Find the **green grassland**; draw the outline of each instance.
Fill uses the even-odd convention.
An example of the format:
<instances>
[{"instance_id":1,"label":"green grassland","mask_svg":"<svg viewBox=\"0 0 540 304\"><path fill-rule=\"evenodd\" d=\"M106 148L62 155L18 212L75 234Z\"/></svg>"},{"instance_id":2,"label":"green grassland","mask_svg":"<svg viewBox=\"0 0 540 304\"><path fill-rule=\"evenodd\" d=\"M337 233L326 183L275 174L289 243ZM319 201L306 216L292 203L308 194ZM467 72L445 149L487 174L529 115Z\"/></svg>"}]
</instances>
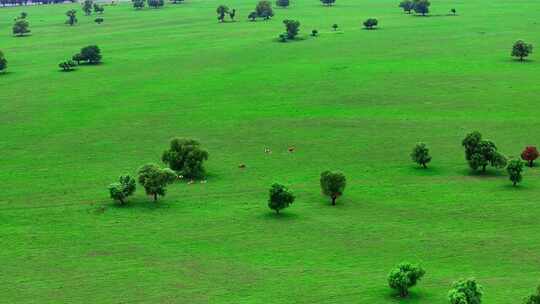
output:
<instances>
[{"instance_id":1,"label":"green grassland","mask_svg":"<svg viewBox=\"0 0 540 304\"><path fill-rule=\"evenodd\" d=\"M105 9L103 24L97 25L74 4L0 9L0 47L9 62L8 72L0 77L0 183L0 303L447 303L447 292L453 280L474 276L485 288L485 304L518 303L540 283L539 168L526 169L522 185L513 189L504 171L491 170L485 177L469 173L460 140L475 129L496 142L501 152L516 158L525 145L540 144L539 117L540 65L534 54L525 64L510 59L511 44L520 38L540 46L540 2L529 0L432 1L430 18L403 14L394 0L337 0L335 7L324 7L315 0L294 0L288 9L276 9L273 21L247 22L256 0L188 0L183 4L136 11L127 3ZM140 187L127 207L117 207L109 198L106 187L122 173L134 174L139 165L158 161L170 138L176 136L198 138L210 154L207 184L177 183L169 187L167 195L155 205ZM386 277L391 268L402 261L420 262L428 272L407 300L398 300L387 286ZM345 194L334 208L321 194L318 181L321 170L342 170L349 180ZM82 67L71 73L61 73L56 65L89 44L98 44L105 58L102 65ZM298 198L293 205L277 217L266 206L269 185L276 181L288 185ZM434 158L428 170L418 169L409 159L409 151L418 140L428 143ZM299 19L303 40L287 43L276 42L285 18ZM32 36L17 38L10 36L12 21L22 10L28 13ZM238 21L218 25L214 9L221 3L238 9ZM79 25L71 27L64 24L67 9L78 8ZM360 23L369 17L379 18L379 30L363 31ZM456 17L446 15L453 6L459 11ZM312 29L319 29L319 38L308 37ZM341 30L332 32L331 24L338 23ZM265 146L274 150L270 156L264 153ZM286 152L294 144L296 153Z\"/></svg>"}]
</instances>

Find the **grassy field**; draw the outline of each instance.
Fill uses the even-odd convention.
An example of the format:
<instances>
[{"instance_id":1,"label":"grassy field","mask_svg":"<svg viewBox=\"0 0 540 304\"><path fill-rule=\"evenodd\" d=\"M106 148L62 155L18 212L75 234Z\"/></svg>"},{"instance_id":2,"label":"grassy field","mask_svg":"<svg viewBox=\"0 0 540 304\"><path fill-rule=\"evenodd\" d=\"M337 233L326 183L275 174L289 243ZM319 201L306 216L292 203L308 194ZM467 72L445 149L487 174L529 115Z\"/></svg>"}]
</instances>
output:
<instances>
[{"instance_id":1,"label":"grassy field","mask_svg":"<svg viewBox=\"0 0 540 304\"><path fill-rule=\"evenodd\" d=\"M418 303L431 304L448 303L446 293L455 279L474 277L485 287L485 304L518 303L540 283L539 168L526 170L523 185L513 188L504 171L490 171L486 176L470 175L460 143L465 134L476 129L497 143L500 151L516 158L525 145L540 144L539 116L540 64L535 55L525 64L510 59L510 48L518 38L540 45L540 2L529 0L433 1L429 18L402 14L394 0L337 0L336 7L324 8L315 0L294 0L289 9L275 9L275 18L267 23L246 21L257 1L188 0L183 4L134 12L129 3L105 8L104 23L98 26L78 8L78 26L65 26L65 12L78 4L0 9L0 47L9 62L8 74L0 75L0 181L0 303ZM208 184L173 184L159 204L153 204L140 187L127 207L117 207L108 197L106 186L123 173L134 173L141 164L158 161L170 138L177 136L197 138L210 153ZM386 277L391 268L402 261L420 262L428 272L408 300L398 300L387 286ZM318 178L321 170L341 169L349 179L345 194L334 208L320 193ZM101 46L105 63L63 74L56 65L91 43ZM278 218L266 206L268 187L276 181L290 186L298 200ZM429 170L418 169L409 159L409 151L418 140L428 143L434 158ZM299 19L303 40L286 44L275 42L286 18ZM21 38L10 37L12 21L22 10L27 12L33 35ZM218 24L214 9L221 3L239 10L238 22ZM361 21L377 16L381 28L375 31L362 30ZM314 28L322 34L317 39L307 36ZM446 15L455 6L459 16ZM338 23L341 30L332 32L331 24ZM295 154L286 152L290 145L296 146ZM264 147L271 147L273 155L264 154Z\"/></svg>"}]
</instances>

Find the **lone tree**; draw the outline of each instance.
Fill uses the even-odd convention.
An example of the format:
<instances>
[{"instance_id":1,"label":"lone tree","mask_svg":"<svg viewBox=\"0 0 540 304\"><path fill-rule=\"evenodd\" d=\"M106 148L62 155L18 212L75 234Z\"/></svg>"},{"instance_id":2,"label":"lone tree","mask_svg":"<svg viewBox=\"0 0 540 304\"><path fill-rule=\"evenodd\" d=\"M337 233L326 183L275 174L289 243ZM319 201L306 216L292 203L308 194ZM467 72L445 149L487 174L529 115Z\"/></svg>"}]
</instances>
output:
<instances>
[{"instance_id":1,"label":"lone tree","mask_svg":"<svg viewBox=\"0 0 540 304\"><path fill-rule=\"evenodd\" d=\"M413 5L413 11L414 9L415 13L420 14L423 16L424 16L429 13L429 8L431 4L429 1L430 0L414 0Z\"/></svg>"},{"instance_id":2,"label":"lone tree","mask_svg":"<svg viewBox=\"0 0 540 304\"><path fill-rule=\"evenodd\" d=\"M414 4L412 0L404 0L400 2L399 7L403 9L403 11L407 13L408 14L410 14L414 7Z\"/></svg>"},{"instance_id":3,"label":"lone tree","mask_svg":"<svg viewBox=\"0 0 540 304\"><path fill-rule=\"evenodd\" d=\"M427 164L431 161L432 157L429 154L429 150L425 144L423 143L417 143L413 149L413 150L410 155L413 161L418 164L425 168L427 168Z\"/></svg>"},{"instance_id":4,"label":"lone tree","mask_svg":"<svg viewBox=\"0 0 540 304\"><path fill-rule=\"evenodd\" d=\"M229 13L229 9L228 7L224 5L220 5L216 10L217 15L218 13L218 19L220 22L224 22L225 20L225 15Z\"/></svg>"},{"instance_id":5,"label":"lone tree","mask_svg":"<svg viewBox=\"0 0 540 304\"><path fill-rule=\"evenodd\" d=\"M315 29L311 31L311 36L316 37L318 34L318 30Z\"/></svg>"},{"instance_id":6,"label":"lone tree","mask_svg":"<svg viewBox=\"0 0 540 304\"><path fill-rule=\"evenodd\" d=\"M335 0L321 0L322 4L326 6L330 6L334 4L335 4Z\"/></svg>"},{"instance_id":7,"label":"lone tree","mask_svg":"<svg viewBox=\"0 0 540 304\"><path fill-rule=\"evenodd\" d=\"M481 168L482 172L486 172L486 167L490 165L496 168L504 168L507 162L506 157L498 152L495 144L491 141L482 139L482 135L476 131L469 134L463 139L462 144L465 149L465 157L471 169L475 171Z\"/></svg>"},{"instance_id":8,"label":"lone tree","mask_svg":"<svg viewBox=\"0 0 540 304\"><path fill-rule=\"evenodd\" d=\"M84 2L82 4L82 9L84 12L86 16L91 15L93 6L93 1L91 0L84 0Z\"/></svg>"},{"instance_id":9,"label":"lone tree","mask_svg":"<svg viewBox=\"0 0 540 304\"><path fill-rule=\"evenodd\" d=\"M120 176L118 182L110 184L108 188L110 195L111 199L115 200L120 202L120 204L124 204L126 199L134 193L136 189L136 182L129 174L124 176Z\"/></svg>"},{"instance_id":10,"label":"lone tree","mask_svg":"<svg viewBox=\"0 0 540 304\"><path fill-rule=\"evenodd\" d=\"M523 180L522 179L523 164L521 160L512 160L510 161L509 161L506 169L509 176L510 181L514 184L512 185L515 186L520 182Z\"/></svg>"},{"instance_id":11,"label":"lone tree","mask_svg":"<svg viewBox=\"0 0 540 304\"><path fill-rule=\"evenodd\" d=\"M75 25L78 21L76 15L76 10L73 10L73 9L66 12L66 15L68 18L66 22L66 24L69 24L71 26Z\"/></svg>"},{"instance_id":12,"label":"lone tree","mask_svg":"<svg viewBox=\"0 0 540 304\"><path fill-rule=\"evenodd\" d=\"M452 288L449 292L448 295L451 304L481 304L482 294L482 286L477 283L474 279L470 279L464 280L463 279L453 283Z\"/></svg>"},{"instance_id":13,"label":"lone tree","mask_svg":"<svg viewBox=\"0 0 540 304\"><path fill-rule=\"evenodd\" d=\"M229 16L231 20L231 21L235 21L234 20L236 13L236 9L233 9L229 11Z\"/></svg>"},{"instance_id":14,"label":"lone tree","mask_svg":"<svg viewBox=\"0 0 540 304\"><path fill-rule=\"evenodd\" d=\"M342 195L346 186L346 178L342 173L338 172L325 171L321 173L320 182L321 188L323 194L330 197L332 201L332 205L336 205L336 199Z\"/></svg>"},{"instance_id":15,"label":"lone tree","mask_svg":"<svg viewBox=\"0 0 540 304\"><path fill-rule=\"evenodd\" d=\"M100 5L96 3L94 3L93 6L94 12L97 14L102 14L104 11L105 10L103 5Z\"/></svg>"},{"instance_id":16,"label":"lone tree","mask_svg":"<svg viewBox=\"0 0 540 304\"><path fill-rule=\"evenodd\" d=\"M363 24L365 28L370 30L377 26L378 24L378 20L374 18L369 18L363 22Z\"/></svg>"},{"instance_id":17,"label":"lone tree","mask_svg":"<svg viewBox=\"0 0 540 304\"><path fill-rule=\"evenodd\" d=\"M540 155L540 154L535 146L527 146L523 151L521 154L521 158L525 161L527 161L529 167L533 167L534 165L534 160L536 160Z\"/></svg>"},{"instance_id":18,"label":"lone tree","mask_svg":"<svg viewBox=\"0 0 540 304\"><path fill-rule=\"evenodd\" d=\"M300 22L295 20L284 20L283 22L285 26L287 39L295 39L299 31L300 26Z\"/></svg>"},{"instance_id":19,"label":"lone tree","mask_svg":"<svg viewBox=\"0 0 540 304\"><path fill-rule=\"evenodd\" d=\"M532 44L525 43L524 41L520 40L516 41L513 46L511 55L514 57L519 57L519 61L523 61L525 57L527 57L532 53L533 49L533 48Z\"/></svg>"},{"instance_id":20,"label":"lone tree","mask_svg":"<svg viewBox=\"0 0 540 304\"><path fill-rule=\"evenodd\" d=\"M95 19L94 22L98 24L100 24L105 20L101 17L99 17Z\"/></svg>"},{"instance_id":21,"label":"lone tree","mask_svg":"<svg viewBox=\"0 0 540 304\"><path fill-rule=\"evenodd\" d=\"M531 295L525 299L524 303L527 304L540 304L540 284L537 288L536 293Z\"/></svg>"},{"instance_id":22,"label":"lone tree","mask_svg":"<svg viewBox=\"0 0 540 304\"><path fill-rule=\"evenodd\" d=\"M290 1L288 0L276 0L276 4L278 7L285 8L289 6L290 5Z\"/></svg>"},{"instance_id":23,"label":"lone tree","mask_svg":"<svg viewBox=\"0 0 540 304\"><path fill-rule=\"evenodd\" d=\"M295 197L289 189L283 185L275 183L271 187L269 192L269 196L268 207L273 210L278 214L279 214L281 210L286 208L294 202Z\"/></svg>"},{"instance_id":24,"label":"lone tree","mask_svg":"<svg viewBox=\"0 0 540 304\"><path fill-rule=\"evenodd\" d=\"M160 168L155 164L147 164L138 169L138 181L141 186L145 188L146 194L152 196L155 202L156 200L157 202L158 196L165 196L166 190L167 185L173 183L176 178L176 174L171 169L167 168Z\"/></svg>"},{"instance_id":25,"label":"lone tree","mask_svg":"<svg viewBox=\"0 0 540 304\"><path fill-rule=\"evenodd\" d=\"M333 24L332 27L335 32L338 28L338 24Z\"/></svg>"},{"instance_id":26,"label":"lone tree","mask_svg":"<svg viewBox=\"0 0 540 304\"><path fill-rule=\"evenodd\" d=\"M148 0L148 6L156 9L164 6L164 0Z\"/></svg>"},{"instance_id":27,"label":"lone tree","mask_svg":"<svg viewBox=\"0 0 540 304\"><path fill-rule=\"evenodd\" d=\"M456 9L454 8L453 7L450 11L451 14L455 16L457 13Z\"/></svg>"},{"instance_id":28,"label":"lone tree","mask_svg":"<svg viewBox=\"0 0 540 304\"><path fill-rule=\"evenodd\" d=\"M259 1L255 9L255 11L257 14L257 16L267 20L274 16L274 15L272 7L271 2L266 0L261 0L263 1Z\"/></svg>"},{"instance_id":29,"label":"lone tree","mask_svg":"<svg viewBox=\"0 0 540 304\"><path fill-rule=\"evenodd\" d=\"M62 70L62 71L66 72L73 71L76 66L76 64L75 62L71 60L66 60L68 61L61 62L59 65L59 66Z\"/></svg>"},{"instance_id":30,"label":"lone tree","mask_svg":"<svg viewBox=\"0 0 540 304\"><path fill-rule=\"evenodd\" d=\"M248 18L253 22L257 20L255 19L259 16L257 16L257 12L254 11L252 12L248 15Z\"/></svg>"},{"instance_id":31,"label":"lone tree","mask_svg":"<svg viewBox=\"0 0 540 304\"><path fill-rule=\"evenodd\" d=\"M162 155L162 161L170 166L170 168L178 173L178 174L188 178L204 178L206 173L203 164L203 162L207 160L209 155L207 151L201 148L199 142L193 139L175 138L171 140L169 149L164 151Z\"/></svg>"},{"instance_id":32,"label":"lone tree","mask_svg":"<svg viewBox=\"0 0 540 304\"><path fill-rule=\"evenodd\" d=\"M145 0L132 0L133 7L138 10L143 9L145 5Z\"/></svg>"},{"instance_id":33,"label":"lone tree","mask_svg":"<svg viewBox=\"0 0 540 304\"><path fill-rule=\"evenodd\" d=\"M27 20L25 19L16 19L12 29L13 34L19 37L23 36L26 34L31 32L29 28L29 24Z\"/></svg>"},{"instance_id":34,"label":"lone tree","mask_svg":"<svg viewBox=\"0 0 540 304\"><path fill-rule=\"evenodd\" d=\"M100 63L102 58L101 51L97 45L90 45L92 46L87 46L81 49L81 52L73 56L72 59L80 63L80 61L85 61L89 63L90 64L96 64Z\"/></svg>"},{"instance_id":35,"label":"lone tree","mask_svg":"<svg viewBox=\"0 0 540 304\"><path fill-rule=\"evenodd\" d=\"M19 17L17 18L23 19L27 18L28 14L25 12L21 12Z\"/></svg>"},{"instance_id":36,"label":"lone tree","mask_svg":"<svg viewBox=\"0 0 540 304\"><path fill-rule=\"evenodd\" d=\"M425 275L425 271L422 267L408 263L401 263L394 269L389 273L388 277L388 281L389 287L398 291L400 297L407 297L409 293L409 288L414 287L421 278Z\"/></svg>"},{"instance_id":37,"label":"lone tree","mask_svg":"<svg viewBox=\"0 0 540 304\"><path fill-rule=\"evenodd\" d=\"M1 50L0 53L0 72L4 72L7 68L8 61L7 60L5 57L3 52Z\"/></svg>"}]
</instances>

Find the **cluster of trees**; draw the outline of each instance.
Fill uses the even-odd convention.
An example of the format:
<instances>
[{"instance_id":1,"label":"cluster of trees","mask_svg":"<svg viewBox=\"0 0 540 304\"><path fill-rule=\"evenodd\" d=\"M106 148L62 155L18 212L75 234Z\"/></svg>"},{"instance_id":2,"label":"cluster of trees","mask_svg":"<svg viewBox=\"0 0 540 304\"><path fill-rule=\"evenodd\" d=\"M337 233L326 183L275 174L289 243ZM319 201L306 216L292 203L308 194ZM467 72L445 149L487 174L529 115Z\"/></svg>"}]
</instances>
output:
<instances>
[{"instance_id":1,"label":"cluster of trees","mask_svg":"<svg viewBox=\"0 0 540 304\"><path fill-rule=\"evenodd\" d=\"M423 16L427 15L429 12L429 8L431 4L428 0L402 0L399 5L399 7L403 9L406 13L410 14L412 10L413 11L417 14L421 14ZM454 12L455 14L455 9Z\"/></svg>"},{"instance_id":2,"label":"cluster of trees","mask_svg":"<svg viewBox=\"0 0 540 304\"><path fill-rule=\"evenodd\" d=\"M335 206L337 198L343 195L346 185L346 179L343 173L339 172L325 171L321 173L320 180L320 185L322 193L326 196L330 197L333 206ZM278 214L284 209L290 206L294 202L295 198L294 194L285 186L281 184L276 183L271 186L269 193L268 207L273 210Z\"/></svg>"},{"instance_id":3,"label":"cluster of trees","mask_svg":"<svg viewBox=\"0 0 540 304\"><path fill-rule=\"evenodd\" d=\"M103 5L99 5L98 3L94 3L93 0L84 0L84 2L82 4L82 9L87 16L88 16L92 14L92 11L97 14L101 14L103 13L105 9Z\"/></svg>"},{"instance_id":4,"label":"cluster of trees","mask_svg":"<svg viewBox=\"0 0 540 304\"><path fill-rule=\"evenodd\" d=\"M228 15L232 22L234 19L236 15L236 9L232 9L232 10L228 7L224 5L220 5L216 10L218 17L217 17L220 22L225 22L225 16Z\"/></svg>"},{"instance_id":5,"label":"cluster of trees","mask_svg":"<svg viewBox=\"0 0 540 304\"><path fill-rule=\"evenodd\" d=\"M326 6L333 6L331 5L335 4L335 0L321 0L322 4Z\"/></svg>"},{"instance_id":6,"label":"cluster of trees","mask_svg":"<svg viewBox=\"0 0 540 304\"><path fill-rule=\"evenodd\" d=\"M289 6L290 5L290 1L288 0L276 0L276 5L279 7L285 8Z\"/></svg>"},{"instance_id":7,"label":"cluster of trees","mask_svg":"<svg viewBox=\"0 0 540 304\"><path fill-rule=\"evenodd\" d=\"M149 7L155 8L159 8L163 7L165 3L164 0L148 0L147 2ZM132 4L135 9L139 10L144 8L146 4L146 1L144 0L132 0ZM179 3L183 0L176 0L172 2L175 3Z\"/></svg>"},{"instance_id":8,"label":"cluster of trees","mask_svg":"<svg viewBox=\"0 0 540 304\"><path fill-rule=\"evenodd\" d=\"M523 160L527 163L529 167L534 167L534 162L540 155L540 153L535 146L527 146L522 152L520 156L523 161L516 159L508 161L506 157L498 151L496 145L491 141L483 138L479 132L475 131L468 134L462 141L462 145L465 150L465 157L470 168L474 171L478 171L485 172L488 165L500 169L505 167L510 180L515 186L522 181L522 174L524 167ZM412 161L427 169L427 164L431 162L432 158L430 155L429 150L425 143L417 143L410 154Z\"/></svg>"},{"instance_id":9,"label":"cluster of trees","mask_svg":"<svg viewBox=\"0 0 540 304\"><path fill-rule=\"evenodd\" d=\"M72 58L63 62L59 63L59 67L64 71L73 71L77 65L79 65L82 63L93 64L97 64L101 62L102 58L101 52L100 48L96 45L91 45L82 48L80 52L72 56Z\"/></svg>"},{"instance_id":10,"label":"cluster of trees","mask_svg":"<svg viewBox=\"0 0 540 304\"><path fill-rule=\"evenodd\" d=\"M265 20L267 20L274 16L274 13L270 1L264 0L258 2L254 11L249 14L248 17L251 21L255 21L257 17L258 18L262 18Z\"/></svg>"},{"instance_id":11,"label":"cluster of trees","mask_svg":"<svg viewBox=\"0 0 540 304\"><path fill-rule=\"evenodd\" d=\"M205 177L206 173L203 162L207 160L209 156L208 152L200 147L200 143L196 140L179 138L175 138L171 140L168 150L163 151L161 161L169 166L164 169L153 163L145 164L137 170L137 179L139 184L145 189L145 193L153 198L156 202L159 196L165 196L167 186L179 178L201 179ZM136 189L136 184L135 179L128 175L123 175L119 177L118 182L110 184L108 188L110 197L114 200L124 204L129 196L135 193Z\"/></svg>"},{"instance_id":12,"label":"cluster of trees","mask_svg":"<svg viewBox=\"0 0 540 304\"><path fill-rule=\"evenodd\" d=\"M52 4L63 3L66 1L64 0L31 0L33 1L25 0L0 0L0 5L3 6L18 6L27 5L28 3L37 4ZM76 0L69 0L69 2L73 2L72 3L76 2Z\"/></svg>"},{"instance_id":13,"label":"cluster of trees","mask_svg":"<svg viewBox=\"0 0 540 304\"><path fill-rule=\"evenodd\" d=\"M13 27L12 28L12 32L14 36L20 37L25 35L31 32L29 28L29 23L27 20L27 13L23 12L16 18L15 18Z\"/></svg>"}]
</instances>

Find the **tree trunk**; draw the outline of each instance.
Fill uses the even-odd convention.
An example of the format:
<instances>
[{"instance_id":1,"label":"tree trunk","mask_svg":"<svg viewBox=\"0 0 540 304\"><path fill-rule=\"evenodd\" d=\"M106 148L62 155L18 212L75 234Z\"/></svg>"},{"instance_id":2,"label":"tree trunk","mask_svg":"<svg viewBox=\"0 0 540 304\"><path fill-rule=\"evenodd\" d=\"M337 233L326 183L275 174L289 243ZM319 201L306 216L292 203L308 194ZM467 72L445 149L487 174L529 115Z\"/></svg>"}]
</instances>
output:
<instances>
[{"instance_id":1,"label":"tree trunk","mask_svg":"<svg viewBox=\"0 0 540 304\"><path fill-rule=\"evenodd\" d=\"M423 168L427 168L427 167L426 163L422 163Z\"/></svg>"},{"instance_id":2,"label":"tree trunk","mask_svg":"<svg viewBox=\"0 0 540 304\"><path fill-rule=\"evenodd\" d=\"M516 186L517 182L515 181L513 181L513 186Z\"/></svg>"},{"instance_id":3,"label":"tree trunk","mask_svg":"<svg viewBox=\"0 0 540 304\"><path fill-rule=\"evenodd\" d=\"M336 199L337 197L336 196L332 196L332 205L335 206L336 204Z\"/></svg>"},{"instance_id":4,"label":"tree trunk","mask_svg":"<svg viewBox=\"0 0 540 304\"><path fill-rule=\"evenodd\" d=\"M278 209L276 209L276 213L279 214L280 214L280 210Z\"/></svg>"},{"instance_id":5,"label":"tree trunk","mask_svg":"<svg viewBox=\"0 0 540 304\"><path fill-rule=\"evenodd\" d=\"M124 200L122 198L120 199L119 200L122 206L123 204L124 206Z\"/></svg>"},{"instance_id":6,"label":"tree trunk","mask_svg":"<svg viewBox=\"0 0 540 304\"><path fill-rule=\"evenodd\" d=\"M488 165L483 165L482 168L482 172L486 172L486 166Z\"/></svg>"},{"instance_id":7,"label":"tree trunk","mask_svg":"<svg viewBox=\"0 0 540 304\"><path fill-rule=\"evenodd\" d=\"M153 193L154 201L155 202L157 202L157 193L155 193L154 195Z\"/></svg>"},{"instance_id":8,"label":"tree trunk","mask_svg":"<svg viewBox=\"0 0 540 304\"><path fill-rule=\"evenodd\" d=\"M533 160L529 160L529 167L533 167Z\"/></svg>"}]
</instances>

